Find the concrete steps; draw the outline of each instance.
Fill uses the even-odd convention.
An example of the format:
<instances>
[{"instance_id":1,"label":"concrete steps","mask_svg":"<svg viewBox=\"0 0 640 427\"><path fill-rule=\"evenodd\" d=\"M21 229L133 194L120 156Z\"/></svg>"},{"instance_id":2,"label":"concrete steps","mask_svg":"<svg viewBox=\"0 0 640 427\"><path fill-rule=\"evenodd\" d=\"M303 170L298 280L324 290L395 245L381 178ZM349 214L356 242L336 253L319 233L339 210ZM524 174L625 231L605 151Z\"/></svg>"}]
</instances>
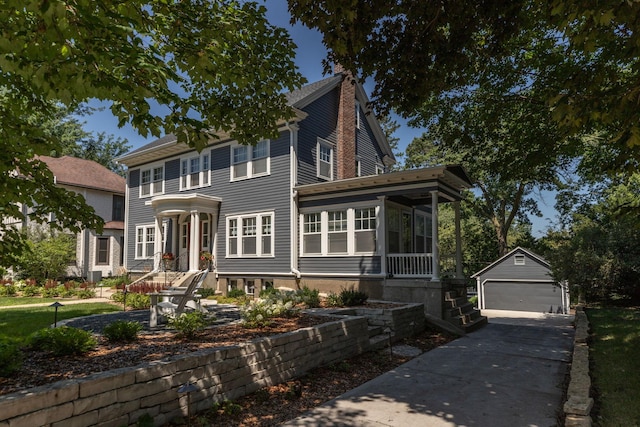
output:
<instances>
[{"instance_id":1,"label":"concrete steps","mask_svg":"<svg viewBox=\"0 0 640 427\"><path fill-rule=\"evenodd\" d=\"M487 324L487 318L469 302L465 296L458 295L457 291L454 290L445 292L444 303L444 319L455 326L461 328L467 333L471 332L480 328Z\"/></svg>"}]
</instances>

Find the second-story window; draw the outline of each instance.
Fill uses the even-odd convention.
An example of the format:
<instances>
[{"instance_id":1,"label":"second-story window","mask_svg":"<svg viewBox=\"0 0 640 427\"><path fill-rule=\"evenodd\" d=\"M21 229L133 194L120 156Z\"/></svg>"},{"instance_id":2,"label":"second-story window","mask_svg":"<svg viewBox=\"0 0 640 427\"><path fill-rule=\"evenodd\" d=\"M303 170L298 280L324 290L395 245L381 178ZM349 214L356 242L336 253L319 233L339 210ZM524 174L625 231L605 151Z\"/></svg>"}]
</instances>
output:
<instances>
[{"instance_id":1,"label":"second-story window","mask_svg":"<svg viewBox=\"0 0 640 427\"><path fill-rule=\"evenodd\" d=\"M192 157L188 159L183 159L181 162L181 176L180 187L182 190L207 186L210 184L210 154L203 154L203 155Z\"/></svg>"},{"instance_id":2,"label":"second-story window","mask_svg":"<svg viewBox=\"0 0 640 427\"><path fill-rule=\"evenodd\" d=\"M124 221L125 219L124 215L125 209L125 201L124 196L117 195L113 195L112 202L112 221Z\"/></svg>"},{"instance_id":3,"label":"second-story window","mask_svg":"<svg viewBox=\"0 0 640 427\"><path fill-rule=\"evenodd\" d=\"M231 181L266 175L270 174L270 153L269 140L259 141L255 146L245 146L241 145L233 146L231 152Z\"/></svg>"},{"instance_id":4,"label":"second-story window","mask_svg":"<svg viewBox=\"0 0 640 427\"><path fill-rule=\"evenodd\" d=\"M319 178L323 178L327 180L333 180L333 147L328 142L319 139L317 145L317 175Z\"/></svg>"},{"instance_id":5,"label":"second-story window","mask_svg":"<svg viewBox=\"0 0 640 427\"><path fill-rule=\"evenodd\" d=\"M140 197L153 196L153 195L162 194L164 190L164 170L163 166L159 166L148 169L141 170Z\"/></svg>"}]
</instances>

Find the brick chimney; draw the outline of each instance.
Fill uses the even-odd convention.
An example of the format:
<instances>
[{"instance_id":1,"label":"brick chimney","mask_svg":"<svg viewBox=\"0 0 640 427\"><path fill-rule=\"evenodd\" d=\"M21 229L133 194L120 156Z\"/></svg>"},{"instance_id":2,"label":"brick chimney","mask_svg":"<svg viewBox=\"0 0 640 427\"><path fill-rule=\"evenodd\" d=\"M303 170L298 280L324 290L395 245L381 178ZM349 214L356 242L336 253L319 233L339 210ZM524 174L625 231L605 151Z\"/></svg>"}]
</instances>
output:
<instances>
[{"instance_id":1,"label":"brick chimney","mask_svg":"<svg viewBox=\"0 0 640 427\"><path fill-rule=\"evenodd\" d=\"M355 104L356 82L351 73L343 68L340 64L335 64L334 69L334 74L343 73L343 80L341 84L338 110L337 131L337 178L340 179L352 178L356 176L356 119Z\"/></svg>"}]
</instances>

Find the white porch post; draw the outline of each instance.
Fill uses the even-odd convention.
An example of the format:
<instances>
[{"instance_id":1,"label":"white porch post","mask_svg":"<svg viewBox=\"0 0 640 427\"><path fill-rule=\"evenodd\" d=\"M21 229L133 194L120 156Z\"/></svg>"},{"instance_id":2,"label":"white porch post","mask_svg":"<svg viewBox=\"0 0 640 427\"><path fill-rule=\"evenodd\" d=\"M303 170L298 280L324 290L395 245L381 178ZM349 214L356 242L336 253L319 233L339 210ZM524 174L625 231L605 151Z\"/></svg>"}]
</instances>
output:
<instances>
[{"instance_id":1,"label":"white porch post","mask_svg":"<svg viewBox=\"0 0 640 427\"><path fill-rule=\"evenodd\" d=\"M200 247L200 220L199 215L197 211L192 211L191 213L190 242L189 271L198 270L199 266Z\"/></svg>"},{"instance_id":2,"label":"white porch post","mask_svg":"<svg viewBox=\"0 0 640 427\"><path fill-rule=\"evenodd\" d=\"M455 201L454 204L455 226L456 257L456 278L463 278L462 263L462 247L461 234L460 205L460 201Z\"/></svg>"},{"instance_id":3,"label":"white porch post","mask_svg":"<svg viewBox=\"0 0 640 427\"><path fill-rule=\"evenodd\" d=\"M387 277L387 265L386 242L386 227L385 204L386 197L382 196L378 197L380 203L377 209L377 251L381 259L381 263L380 272L383 276Z\"/></svg>"},{"instance_id":4,"label":"white porch post","mask_svg":"<svg viewBox=\"0 0 640 427\"><path fill-rule=\"evenodd\" d=\"M439 265L440 261L439 256L439 249L438 222L438 194L437 190L433 190L435 191L431 191L432 207L432 242L433 270L432 281L439 281L440 269Z\"/></svg>"},{"instance_id":5,"label":"white porch post","mask_svg":"<svg viewBox=\"0 0 640 427\"><path fill-rule=\"evenodd\" d=\"M160 260L162 259L163 245L162 236L163 238L162 227L162 218L160 215L156 215L154 219L155 221L154 247L154 269L160 265Z\"/></svg>"}]
</instances>

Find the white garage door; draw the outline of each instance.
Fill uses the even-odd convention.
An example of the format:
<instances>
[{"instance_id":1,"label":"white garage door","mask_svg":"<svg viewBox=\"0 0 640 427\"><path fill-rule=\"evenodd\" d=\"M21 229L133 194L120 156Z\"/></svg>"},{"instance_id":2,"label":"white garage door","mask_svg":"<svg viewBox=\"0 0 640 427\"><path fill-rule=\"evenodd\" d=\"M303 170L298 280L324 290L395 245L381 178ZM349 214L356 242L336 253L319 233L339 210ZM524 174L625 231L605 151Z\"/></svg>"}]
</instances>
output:
<instances>
[{"instance_id":1,"label":"white garage door","mask_svg":"<svg viewBox=\"0 0 640 427\"><path fill-rule=\"evenodd\" d=\"M520 282L499 282L486 282L484 285L484 305L486 309L509 310L539 312L549 312L550 308L555 313L560 305L562 308L562 292L560 288L550 283Z\"/></svg>"}]
</instances>

